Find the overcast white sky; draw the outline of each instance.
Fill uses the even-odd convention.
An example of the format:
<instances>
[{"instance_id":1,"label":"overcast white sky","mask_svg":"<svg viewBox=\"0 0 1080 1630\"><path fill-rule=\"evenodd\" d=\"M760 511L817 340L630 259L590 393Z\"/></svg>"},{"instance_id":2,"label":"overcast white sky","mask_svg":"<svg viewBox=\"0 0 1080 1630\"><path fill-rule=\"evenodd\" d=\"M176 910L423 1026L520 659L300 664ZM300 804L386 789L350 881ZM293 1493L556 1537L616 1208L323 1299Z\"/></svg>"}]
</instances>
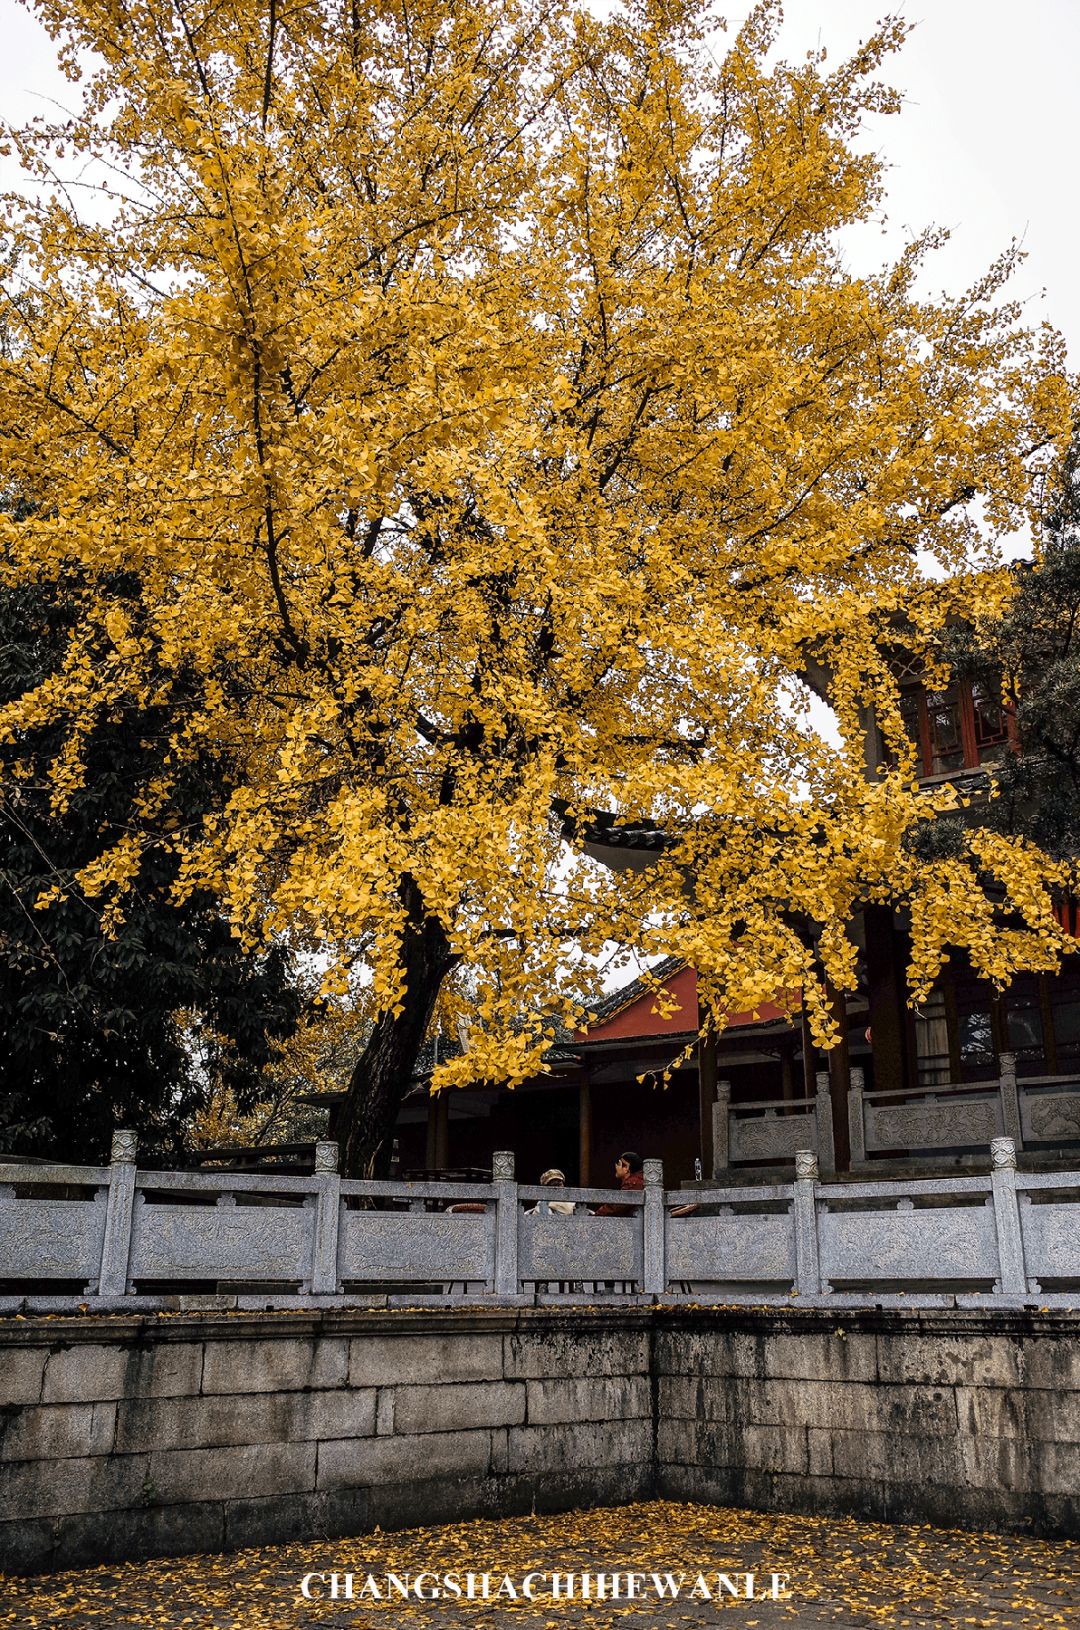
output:
<instances>
[{"instance_id":1,"label":"overcast white sky","mask_svg":"<svg viewBox=\"0 0 1080 1630\"><path fill-rule=\"evenodd\" d=\"M1047 318L1066 334L1073 368L1080 366L1080 234L1069 201L1075 191L1077 73L1080 66L1080 0L891 0L789 0L785 7L787 56L795 56L821 41L834 59L867 35L884 10L896 11L918 25L893 63L888 77L905 93L906 105L899 117L879 120L870 135L874 148L890 162L887 209L893 233L913 232L930 223L950 228L953 239L937 258L932 287L955 289L968 283L1015 237L1022 239L1028 257L1016 281L1016 292L1028 300L1031 320Z\"/></svg>"},{"instance_id":2,"label":"overcast white sky","mask_svg":"<svg viewBox=\"0 0 1080 1630\"><path fill-rule=\"evenodd\" d=\"M1033 319L1046 316L1067 334L1073 367L1080 365L1080 280L1077 257L1075 115L1077 69L1080 62L1080 0L911 0L786 0L784 52L792 58L821 43L835 62L870 32L884 10L897 9L919 26L892 64L889 77L906 93L906 108L898 118L878 121L867 138L891 163L888 210L890 237L862 237L851 246L854 260L877 259L902 236L930 223L950 227L954 239L936 260L929 287L954 289L971 281L1014 236L1022 238L1029 257L1015 284ZM17 121L45 108L49 97L67 102L71 89L56 71L51 42L17 0L0 0L0 116ZM749 6L742 0L725 11L732 25L741 20Z\"/></svg>"}]
</instances>

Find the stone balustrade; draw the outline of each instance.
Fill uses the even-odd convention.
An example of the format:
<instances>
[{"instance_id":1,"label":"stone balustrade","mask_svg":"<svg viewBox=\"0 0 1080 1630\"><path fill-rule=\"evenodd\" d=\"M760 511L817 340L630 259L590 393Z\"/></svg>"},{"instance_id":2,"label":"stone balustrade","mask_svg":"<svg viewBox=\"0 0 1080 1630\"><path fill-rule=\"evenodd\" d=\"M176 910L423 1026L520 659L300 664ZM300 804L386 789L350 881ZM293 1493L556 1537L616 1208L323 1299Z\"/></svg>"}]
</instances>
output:
<instances>
[{"instance_id":1,"label":"stone balustrade","mask_svg":"<svg viewBox=\"0 0 1080 1630\"><path fill-rule=\"evenodd\" d=\"M812 1098L760 1100L732 1105L730 1081L721 1079L717 1084L717 1101L713 1116L713 1169L718 1176L731 1169L748 1164L781 1163L792 1161L797 1149L810 1148L816 1153L822 1170L831 1174L835 1165L829 1079L827 1072L820 1072L816 1080L816 1095Z\"/></svg>"},{"instance_id":2,"label":"stone balustrade","mask_svg":"<svg viewBox=\"0 0 1080 1630\"><path fill-rule=\"evenodd\" d=\"M862 1070L852 1069L848 1102L848 1117L853 1167L869 1161L871 1156L896 1151L922 1158L935 1158L947 1151L955 1158L977 1158L988 1142L1001 1135L1012 1139L1017 1150L1038 1154L1056 1154L1069 1145L1080 1146L1080 1079L1074 1077L1017 1078L1015 1054L1001 1053L999 1078L977 1083L948 1083L909 1092L864 1091Z\"/></svg>"},{"instance_id":3,"label":"stone balustrade","mask_svg":"<svg viewBox=\"0 0 1080 1630\"><path fill-rule=\"evenodd\" d=\"M552 1190L515 1183L512 1154L496 1154L491 1184L345 1180L338 1175L336 1145L321 1144L311 1177L139 1170L133 1134L118 1132L109 1168L0 1165L0 1311L187 1306L308 1306L379 1303L721 1299L863 1301L899 1296L1018 1303L1034 1299L1071 1305L1080 1290L1080 1172L1017 1173L1014 1139L995 1137L990 1175L822 1183L815 1151L797 1149L792 1183L665 1191L660 1161L646 1161L644 1190L562 1189L557 1196L577 1204L572 1216L551 1211ZM624 1207L625 1215L592 1215L604 1202Z\"/></svg>"},{"instance_id":4,"label":"stone balustrade","mask_svg":"<svg viewBox=\"0 0 1080 1630\"><path fill-rule=\"evenodd\" d=\"M853 1169L872 1168L874 1157L894 1156L922 1163L947 1160L954 1164L982 1162L991 1139L1007 1135L1023 1153L1057 1156L1073 1148L1080 1164L1080 1079L1076 1075L1017 1079L1015 1055L1002 1053L999 1078L973 1083L951 1082L915 1089L866 1091L862 1067L852 1066L848 1094L848 1125ZM813 1148L825 1174L835 1169L829 1075L824 1071L817 1075L814 1098L759 1100L732 1104L729 1082L719 1081L713 1121L714 1170L720 1180L725 1172L756 1166L782 1166L792 1162L797 1147Z\"/></svg>"}]
</instances>

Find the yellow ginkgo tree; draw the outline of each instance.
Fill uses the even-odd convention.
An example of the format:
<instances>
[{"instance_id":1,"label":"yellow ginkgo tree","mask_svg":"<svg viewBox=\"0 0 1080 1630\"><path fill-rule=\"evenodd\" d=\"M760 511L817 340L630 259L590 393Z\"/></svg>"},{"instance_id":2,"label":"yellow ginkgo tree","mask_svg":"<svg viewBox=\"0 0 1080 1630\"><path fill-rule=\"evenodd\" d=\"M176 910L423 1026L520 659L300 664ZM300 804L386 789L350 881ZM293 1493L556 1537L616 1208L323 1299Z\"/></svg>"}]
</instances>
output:
<instances>
[{"instance_id":1,"label":"yellow ginkgo tree","mask_svg":"<svg viewBox=\"0 0 1080 1630\"><path fill-rule=\"evenodd\" d=\"M151 698L173 698L180 720L137 809L154 812L186 758L210 740L239 767L237 787L199 830L156 834L181 854L183 886L215 888L240 935L306 944L370 1024L340 1125L347 1169L385 1171L394 1116L440 991L457 976L468 993L468 1048L437 1079L518 1081L537 1067L552 1018L573 1013L604 947L686 957L713 1012L802 988L820 1041L830 1032L818 975L850 987L855 957L846 926L863 900L904 903L915 925L916 986L953 942L994 978L1057 957L1048 863L1017 841L978 835L963 859L922 860L911 830L951 796L917 797L897 706L897 656L930 663L949 618L998 610L1009 593L991 539L1032 521L1072 423L1073 401L1057 336L1025 331L1003 292L1010 256L958 298L922 299L916 282L932 233L874 277L848 272L841 229L878 211L882 168L854 142L864 115L897 109L878 72L905 29L890 22L847 63L774 63L778 6L760 4L728 43L695 0L632 0L601 15L571 0L35 0L83 100L69 119L7 133L30 177L5 212L8 299L0 374L1 477L26 503L0 521L2 572L70 584L72 634L63 667L0 716L9 743L45 719L69 726L52 774L57 808L79 787L88 722ZM147 835L132 829L80 877L115 921ZM651 834L646 866L613 871L589 859L587 842L637 826ZM871 702L894 750L894 767L865 766L862 712ZM819 731L806 674L827 673L836 731Z\"/></svg>"}]
</instances>

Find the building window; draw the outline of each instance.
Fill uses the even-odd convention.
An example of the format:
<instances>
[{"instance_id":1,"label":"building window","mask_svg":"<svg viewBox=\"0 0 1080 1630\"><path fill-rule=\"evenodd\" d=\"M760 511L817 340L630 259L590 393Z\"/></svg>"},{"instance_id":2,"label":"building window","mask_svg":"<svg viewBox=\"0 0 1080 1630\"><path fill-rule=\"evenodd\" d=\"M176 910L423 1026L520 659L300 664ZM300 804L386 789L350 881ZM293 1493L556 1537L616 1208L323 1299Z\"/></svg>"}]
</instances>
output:
<instances>
[{"instance_id":1,"label":"building window","mask_svg":"<svg viewBox=\"0 0 1080 1630\"><path fill-rule=\"evenodd\" d=\"M1056 1051L1056 1065L1058 1073L1068 1075L1080 1073L1080 998L1075 991L1062 991L1053 993L1051 1000Z\"/></svg>"},{"instance_id":2,"label":"building window","mask_svg":"<svg viewBox=\"0 0 1080 1630\"><path fill-rule=\"evenodd\" d=\"M1015 1054L1018 1073L1022 1075L1040 1075L1046 1072L1043 1020L1038 994L1014 988L1009 990L1005 998L1005 1023L1008 1048Z\"/></svg>"},{"instance_id":3,"label":"building window","mask_svg":"<svg viewBox=\"0 0 1080 1630\"><path fill-rule=\"evenodd\" d=\"M963 735L960 699L956 685L944 692L924 692L930 755L930 775L943 774L963 769L966 763Z\"/></svg>"},{"instance_id":4,"label":"building window","mask_svg":"<svg viewBox=\"0 0 1080 1630\"><path fill-rule=\"evenodd\" d=\"M964 1079L968 1079L968 1071L988 1078L998 1072L994 1044L991 1012L987 1009L961 1012L957 1016L959 1058Z\"/></svg>"},{"instance_id":5,"label":"building window","mask_svg":"<svg viewBox=\"0 0 1080 1630\"><path fill-rule=\"evenodd\" d=\"M948 1026L944 992L935 988L919 1009L915 1009L915 1034L917 1063L919 1084L926 1087L947 1084L951 1076Z\"/></svg>"},{"instance_id":6,"label":"building window","mask_svg":"<svg viewBox=\"0 0 1080 1630\"><path fill-rule=\"evenodd\" d=\"M901 693L900 708L905 729L916 749L921 777L949 775L976 768L999 757L1012 736L1012 720L997 694L984 681L957 681L941 691L930 691L921 685L908 687Z\"/></svg>"},{"instance_id":7,"label":"building window","mask_svg":"<svg viewBox=\"0 0 1080 1630\"><path fill-rule=\"evenodd\" d=\"M973 744L978 763L982 764L999 757L1009 738L1009 715L1000 698L983 681L974 681L971 686L972 722Z\"/></svg>"}]
</instances>

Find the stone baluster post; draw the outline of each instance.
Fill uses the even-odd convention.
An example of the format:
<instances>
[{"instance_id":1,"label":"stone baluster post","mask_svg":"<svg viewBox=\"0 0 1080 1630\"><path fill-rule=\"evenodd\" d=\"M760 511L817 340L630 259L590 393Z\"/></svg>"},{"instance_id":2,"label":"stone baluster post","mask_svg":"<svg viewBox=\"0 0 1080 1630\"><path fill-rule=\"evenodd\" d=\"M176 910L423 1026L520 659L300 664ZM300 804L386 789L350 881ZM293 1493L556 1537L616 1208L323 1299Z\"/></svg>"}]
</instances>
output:
<instances>
[{"instance_id":1,"label":"stone baluster post","mask_svg":"<svg viewBox=\"0 0 1080 1630\"><path fill-rule=\"evenodd\" d=\"M136 1179L137 1134L131 1130L116 1130L112 1136L109 1183L98 1291L102 1297L122 1297L127 1293Z\"/></svg>"},{"instance_id":2,"label":"stone baluster post","mask_svg":"<svg viewBox=\"0 0 1080 1630\"><path fill-rule=\"evenodd\" d=\"M1014 1052L1001 1052L999 1061L1000 1067L999 1089L1001 1101L1002 1123L1004 1135L1012 1140L1017 1150L1023 1149L1022 1126L1016 1072L1016 1056Z\"/></svg>"},{"instance_id":3,"label":"stone baluster post","mask_svg":"<svg viewBox=\"0 0 1080 1630\"><path fill-rule=\"evenodd\" d=\"M493 1154L493 1184L496 1206L494 1252L494 1290L497 1295L516 1296L519 1290L518 1267L518 1239L519 1217L518 1189L515 1179L514 1153L509 1151L501 1151Z\"/></svg>"},{"instance_id":4,"label":"stone baluster post","mask_svg":"<svg viewBox=\"0 0 1080 1630\"><path fill-rule=\"evenodd\" d=\"M339 1173L339 1145L335 1142L317 1142L315 1150L315 1212L311 1288L313 1294L335 1295L338 1288L338 1260L341 1214L341 1179Z\"/></svg>"},{"instance_id":5,"label":"stone baluster post","mask_svg":"<svg viewBox=\"0 0 1080 1630\"><path fill-rule=\"evenodd\" d=\"M717 1182L730 1168L730 1122L729 1115L731 1091L731 1082L725 1078L716 1083L716 1101L713 1112L713 1177Z\"/></svg>"},{"instance_id":6,"label":"stone baluster post","mask_svg":"<svg viewBox=\"0 0 1080 1630\"><path fill-rule=\"evenodd\" d=\"M796 1150L795 1159L795 1177L793 1210L795 1231L796 1289L800 1295L818 1295L821 1290L820 1261L816 1203L816 1189L819 1172L819 1163L815 1150Z\"/></svg>"},{"instance_id":7,"label":"stone baluster post","mask_svg":"<svg viewBox=\"0 0 1080 1630\"><path fill-rule=\"evenodd\" d=\"M816 1072L815 1126L817 1147L816 1152L822 1169L830 1175L835 1172L835 1151L834 1146L830 1076L828 1071Z\"/></svg>"},{"instance_id":8,"label":"stone baluster post","mask_svg":"<svg viewBox=\"0 0 1080 1630\"><path fill-rule=\"evenodd\" d=\"M662 1295L666 1288L666 1252L663 1177L663 1162L659 1159L649 1158L642 1163L645 1186L645 1200L642 1208L643 1228L643 1276L642 1287L645 1294Z\"/></svg>"},{"instance_id":9,"label":"stone baluster post","mask_svg":"<svg viewBox=\"0 0 1080 1630\"><path fill-rule=\"evenodd\" d=\"M850 1084L848 1094L848 1113L851 1160L853 1166L864 1163L866 1159L864 1111L864 1072L861 1066L852 1066L850 1073Z\"/></svg>"},{"instance_id":10,"label":"stone baluster post","mask_svg":"<svg viewBox=\"0 0 1080 1630\"><path fill-rule=\"evenodd\" d=\"M1000 1279L994 1290L1005 1296L1023 1296L1028 1293L1021 1223L1016 1191L1016 1151L1014 1141L1008 1137L998 1137L991 1141L993 1208L998 1248Z\"/></svg>"}]
</instances>

